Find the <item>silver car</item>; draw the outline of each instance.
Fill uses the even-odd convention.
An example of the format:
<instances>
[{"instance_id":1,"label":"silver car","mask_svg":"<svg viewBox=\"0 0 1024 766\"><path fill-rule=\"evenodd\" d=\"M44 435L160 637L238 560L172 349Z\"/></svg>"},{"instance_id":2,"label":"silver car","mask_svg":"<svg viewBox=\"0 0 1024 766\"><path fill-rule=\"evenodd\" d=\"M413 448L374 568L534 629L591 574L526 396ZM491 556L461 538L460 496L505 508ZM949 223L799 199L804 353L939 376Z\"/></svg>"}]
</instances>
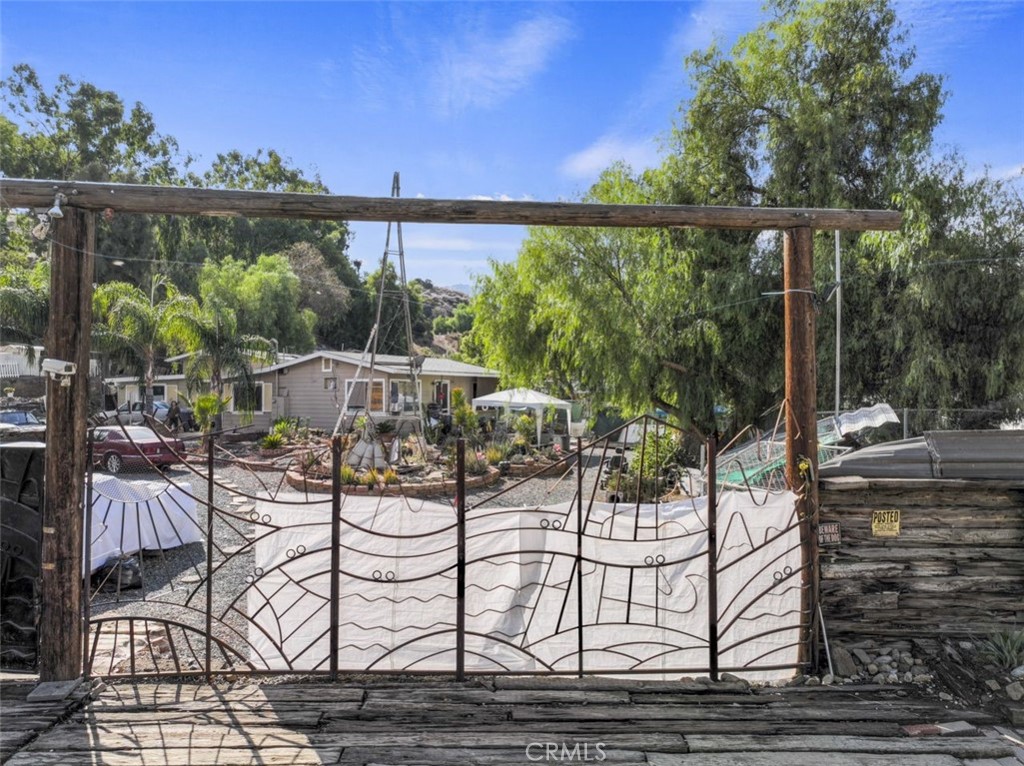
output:
<instances>
[{"instance_id":1,"label":"silver car","mask_svg":"<svg viewBox=\"0 0 1024 766\"><path fill-rule=\"evenodd\" d=\"M147 422L143 414L143 402L138 401L130 403L123 403L117 409L104 412L105 420L111 422L116 422L127 425L143 425ZM152 418L162 423L166 422L171 406L165 401L153 401ZM184 407L180 407L180 426L183 430L190 431L195 430L195 424L191 409Z\"/></svg>"}]
</instances>

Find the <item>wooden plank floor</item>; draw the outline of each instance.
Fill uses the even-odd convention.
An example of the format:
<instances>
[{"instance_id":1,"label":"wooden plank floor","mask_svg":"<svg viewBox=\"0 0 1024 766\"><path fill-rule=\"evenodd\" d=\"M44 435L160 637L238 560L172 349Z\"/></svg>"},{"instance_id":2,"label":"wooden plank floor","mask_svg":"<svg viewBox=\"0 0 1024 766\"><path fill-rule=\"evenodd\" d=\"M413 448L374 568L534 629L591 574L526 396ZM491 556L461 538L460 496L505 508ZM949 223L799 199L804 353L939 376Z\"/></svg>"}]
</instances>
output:
<instances>
[{"instance_id":1,"label":"wooden plank floor","mask_svg":"<svg viewBox=\"0 0 1024 766\"><path fill-rule=\"evenodd\" d=\"M1024 734L981 711L945 707L946 702L891 687L794 688L747 691L737 684L634 682L589 679L582 681L501 678L462 684L433 682L336 684L316 683L256 684L246 680L224 685L117 683L60 704L27 703L28 683L4 683L0 695L2 762L17 766L268 764L420 764L642 763L682 766L1024 766ZM976 736L910 738L901 734L901 725L964 720L980 728Z\"/></svg>"}]
</instances>

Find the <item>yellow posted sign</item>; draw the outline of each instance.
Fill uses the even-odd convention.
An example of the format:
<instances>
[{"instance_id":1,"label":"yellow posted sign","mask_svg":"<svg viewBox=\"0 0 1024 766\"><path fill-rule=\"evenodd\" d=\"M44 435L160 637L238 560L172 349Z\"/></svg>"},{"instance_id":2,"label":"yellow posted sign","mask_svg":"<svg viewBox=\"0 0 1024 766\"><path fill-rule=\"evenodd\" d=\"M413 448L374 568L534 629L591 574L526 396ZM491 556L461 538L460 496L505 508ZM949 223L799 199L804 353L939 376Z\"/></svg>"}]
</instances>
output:
<instances>
[{"instance_id":1,"label":"yellow posted sign","mask_svg":"<svg viewBox=\"0 0 1024 766\"><path fill-rule=\"evenodd\" d=\"M900 511L896 509L890 509L888 510L876 510L872 512L871 524L873 537L898 537L900 534Z\"/></svg>"}]
</instances>

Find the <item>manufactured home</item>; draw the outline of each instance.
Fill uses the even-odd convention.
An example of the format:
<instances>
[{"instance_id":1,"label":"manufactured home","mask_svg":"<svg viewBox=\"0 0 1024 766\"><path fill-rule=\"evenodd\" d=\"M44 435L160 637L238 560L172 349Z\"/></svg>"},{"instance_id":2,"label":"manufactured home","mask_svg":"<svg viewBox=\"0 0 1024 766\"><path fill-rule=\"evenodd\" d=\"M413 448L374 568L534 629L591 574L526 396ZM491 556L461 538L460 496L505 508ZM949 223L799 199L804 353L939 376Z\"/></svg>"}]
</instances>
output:
<instances>
[{"instance_id":1,"label":"manufactured home","mask_svg":"<svg viewBox=\"0 0 1024 766\"><path fill-rule=\"evenodd\" d=\"M289 358L254 371L255 390L241 397L230 383L224 393L231 398L222 422L225 428L247 427L255 431L266 431L278 417L300 418L314 428L333 429L347 400L347 416L368 410L374 417L417 420L421 407L440 415L450 413L451 391L461 388L468 400L495 392L500 374L486 368L442 358L377 355L372 372L360 352L336 351L318 351L302 356ZM187 392L182 374L159 375L154 386L154 400L170 401ZM116 387L119 402L141 400L142 394L137 378L120 377L106 381Z\"/></svg>"}]
</instances>

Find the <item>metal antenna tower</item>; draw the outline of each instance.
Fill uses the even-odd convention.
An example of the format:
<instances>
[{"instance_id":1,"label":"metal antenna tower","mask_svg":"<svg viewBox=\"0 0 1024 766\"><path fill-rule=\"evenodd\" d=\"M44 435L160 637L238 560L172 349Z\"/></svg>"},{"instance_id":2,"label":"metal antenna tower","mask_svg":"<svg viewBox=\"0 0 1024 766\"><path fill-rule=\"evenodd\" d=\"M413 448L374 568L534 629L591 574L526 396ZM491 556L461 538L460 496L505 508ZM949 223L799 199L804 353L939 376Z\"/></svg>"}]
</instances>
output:
<instances>
[{"instance_id":1,"label":"metal antenna tower","mask_svg":"<svg viewBox=\"0 0 1024 766\"><path fill-rule=\"evenodd\" d=\"M399 276L401 289L408 356L419 429L419 433L423 434L422 410L419 383L419 372L422 366L422 356L417 355L412 335L411 316L401 222L388 222L387 226L384 251L382 257L375 318L366 346L360 359L352 386L346 391L343 404L332 435L338 435L348 410L351 393L358 385L362 371L368 358L369 362L368 368L370 377L366 393L366 405L371 400L372 377L377 355L389 255L397 255L399 266ZM391 198L400 198L400 174L396 170L393 175ZM392 225L396 231L397 251L391 251Z\"/></svg>"}]
</instances>

